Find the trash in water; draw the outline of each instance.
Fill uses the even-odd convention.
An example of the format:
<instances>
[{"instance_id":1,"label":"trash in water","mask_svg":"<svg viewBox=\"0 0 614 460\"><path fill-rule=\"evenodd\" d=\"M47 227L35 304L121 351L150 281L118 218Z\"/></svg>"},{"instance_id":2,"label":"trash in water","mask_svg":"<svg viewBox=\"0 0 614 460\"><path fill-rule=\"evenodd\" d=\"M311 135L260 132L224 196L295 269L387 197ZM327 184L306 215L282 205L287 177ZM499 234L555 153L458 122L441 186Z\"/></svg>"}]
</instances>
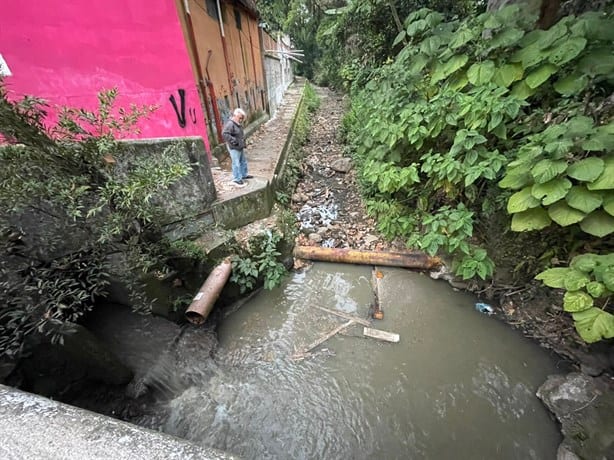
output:
<instances>
[{"instance_id":1,"label":"trash in water","mask_svg":"<svg viewBox=\"0 0 614 460\"><path fill-rule=\"evenodd\" d=\"M489 315L493 313L494 311L492 307L488 304L479 302L475 304L475 309L481 313L487 314Z\"/></svg>"}]
</instances>

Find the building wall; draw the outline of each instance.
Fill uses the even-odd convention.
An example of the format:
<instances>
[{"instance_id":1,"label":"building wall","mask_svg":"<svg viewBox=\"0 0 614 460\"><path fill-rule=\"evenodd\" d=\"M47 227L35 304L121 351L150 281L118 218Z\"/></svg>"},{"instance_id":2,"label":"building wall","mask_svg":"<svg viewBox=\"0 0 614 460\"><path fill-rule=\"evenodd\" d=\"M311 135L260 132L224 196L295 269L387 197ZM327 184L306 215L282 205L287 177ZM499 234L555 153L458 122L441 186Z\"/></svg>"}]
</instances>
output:
<instances>
[{"instance_id":1,"label":"building wall","mask_svg":"<svg viewBox=\"0 0 614 460\"><path fill-rule=\"evenodd\" d=\"M265 32L263 35L264 59L266 77L269 112L273 117L282 100L285 92L294 79L293 69L289 59L279 51L290 50L289 44L288 46L280 36L277 40Z\"/></svg>"},{"instance_id":2,"label":"building wall","mask_svg":"<svg viewBox=\"0 0 614 460\"><path fill-rule=\"evenodd\" d=\"M93 109L97 106L96 94L102 90L117 87L119 91L118 107L132 104L158 106L157 110L139 124L140 134L128 136L137 138L202 136L209 151L205 120L185 41L174 2L167 0L106 0L102 2L79 0L46 0L42 2L3 2L1 15L0 38L0 51L12 74L4 79L10 96L16 98L28 94L44 98L54 107L63 105ZM185 90L184 109L185 126L180 125L181 111L180 88ZM178 117L169 99L171 95L175 97L179 111Z\"/></svg>"},{"instance_id":3,"label":"building wall","mask_svg":"<svg viewBox=\"0 0 614 460\"><path fill-rule=\"evenodd\" d=\"M209 88L206 89L207 110L213 119L215 115L212 105L213 101L219 115L219 122L217 128L227 120L235 107L241 107L248 113L248 117L254 117L258 112L266 110L266 89L262 59L263 55L260 45L260 31L257 20L253 15L240 5L228 0L220 0L222 23L221 27L215 13L216 1L196 0L187 0L197 55L193 65L200 65L203 78L211 82L213 91ZM180 14L186 37L190 38L188 21ZM176 0L178 10L183 11L185 7L183 0ZM237 14L239 15L241 28L237 27Z\"/></svg>"}]
</instances>

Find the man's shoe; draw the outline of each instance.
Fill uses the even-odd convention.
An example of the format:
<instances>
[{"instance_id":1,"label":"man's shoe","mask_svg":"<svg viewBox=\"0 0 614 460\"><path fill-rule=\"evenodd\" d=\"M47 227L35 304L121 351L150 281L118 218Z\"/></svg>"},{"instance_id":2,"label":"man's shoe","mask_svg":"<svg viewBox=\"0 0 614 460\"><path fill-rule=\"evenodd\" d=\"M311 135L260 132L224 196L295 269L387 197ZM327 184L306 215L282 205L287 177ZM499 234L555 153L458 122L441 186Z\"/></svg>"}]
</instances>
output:
<instances>
[{"instance_id":1,"label":"man's shoe","mask_svg":"<svg viewBox=\"0 0 614 460\"><path fill-rule=\"evenodd\" d=\"M249 175L247 175L242 178L244 179L251 179L255 176Z\"/></svg>"},{"instance_id":2,"label":"man's shoe","mask_svg":"<svg viewBox=\"0 0 614 460\"><path fill-rule=\"evenodd\" d=\"M233 181L232 184L238 187L245 187L246 185L246 183L241 180L237 181Z\"/></svg>"}]
</instances>

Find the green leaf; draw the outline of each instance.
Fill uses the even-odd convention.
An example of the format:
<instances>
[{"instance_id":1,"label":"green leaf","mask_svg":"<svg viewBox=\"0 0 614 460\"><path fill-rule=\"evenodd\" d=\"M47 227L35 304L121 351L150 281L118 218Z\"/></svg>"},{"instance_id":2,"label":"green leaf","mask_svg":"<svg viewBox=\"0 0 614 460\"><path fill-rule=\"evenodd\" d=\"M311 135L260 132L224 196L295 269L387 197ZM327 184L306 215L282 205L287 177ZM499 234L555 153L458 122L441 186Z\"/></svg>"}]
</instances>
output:
<instances>
[{"instance_id":1,"label":"green leaf","mask_svg":"<svg viewBox=\"0 0 614 460\"><path fill-rule=\"evenodd\" d=\"M534 184L531 190L532 195L539 200L545 207L556 202L565 197L572 186L572 183L568 179L559 177L547 182L543 184Z\"/></svg>"},{"instance_id":2,"label":"green leaf","mask_svg":"<svg viewBox=\"0 0 614 460\"><path fill-rule=\"evenodd\" d=\"M591 281L586 285L586 289L589 294L594 298L599 298L606 292L606 288L605 285L599 282L595 281Z\"/></svg>"},{"instance_id":3,"label":"green leaf","mask_svg":"<svg viewBox=\"0 0 614 460\"><path fill-rule=\"evenodd\" d=\"M555 82L553 86L556 91L560 94L565 96L569 96L577 94L584 90L588 86L589 78L585 75L581 73L573 73L571 74L559 79Z\"/></svg>"},{"instance_id":4,"label":"green leaf","mask_svg":"<svg viewBox=\"0 0 614 460\"><path fill-rule=\"evenodd\" d=\"M514 84L510 93L513 96L519 99L524 100L532 96L536 91L528 86L523 79L523 81L519 81Z\"/></svg>"},{"instance_id":5,"label":"green leaf","mask_svg":"<svg viewBox=\"0 0 614 460\"><path fill-rule=\"evenodd\" d=\"M517 51L510 58L510 62L518 62L522 63L523 68L527 69L539 63L545 59L549 55L538 48L539 47L534 44L526 47Z\"/></svg>"},{"instance_id":6,"label":"green leaf","mask_svg":"<svg viewBox=\"0 0 614 460\"><path fill-rule=\"evenodd\" d=\"M569 291L565 293L564 298L564 302L563 307L565 311L570 312L580 312L588 309L593 306L593 298L589 296L585 291Z\"/></svg>"},{"instance_id":7,"label":"green leaf","mask_svg":"<svg viewBox=\"0 0 614 460\"><path fill-rule=\"evenodd\" d=\"M504 87L509 87L512 83L521 79L524 75L524 71L522 65L518 63L512 64L505 64L498 68L495 73L493 80L497 85Z\"/></svg>"},{"instance_id":8,"label":"green leaf","mask_svg":"<svg viewBox=\"0 0 614 460\"><path fill-rule=\"evenodd\" d=\"M605 285L605 286L609 291L614 292L614 267L608 267L604 272L602 278L602 280Z\"/></svg>"},{"instance_id":9,"label":"green leaf","mask_svg":"<svg viewBox=\"0 0 614 460\"><path fill-rule=\"evenodd\" d=\"M565 198L566 202L573 208L577 209L587 214L590 213L602 205L602 197L600 193L588 191L584 186L574 186L569 191L569 192Z\"/></svg>"},{"instance_id":10,"label":"green leaf","mask_svg":"<svg viewBox=\"0 0 614 460\"><path fill-rule=\"evenodd\" d=\"M499 187L506 189L519 189L531 183L532 182L532 178L530 174L530 168L525 165L514 167L512 168L508 167L506 174L500 182L498 183Z\"/></svg>"},{"instance_id":11,"label":"green leaf","mask_svg":"<svg viewBox=\"0 0 614 460\"><path fill-rule=\"evenodd\" d=\"M588 234L601 238L614 232L614 217L601 210L597 210L587 216L580 224L581 229Z\"/></svg>"},{"instance_id":12,"label":"green leaf","mask_svg":"<svg viewBox=\"0 0 614 460\"><path fill-rule=\"evenodd\" d=\"M534 89L538 87L548 80L552 74L556 73L558 67L552 64L544 64L529 74L524 80L529 88Z\"/></svg>"},{"instance_id":13,"label":"green leaf","mask_svg":"<svg viewBox=\"0 0 614 460\"><path fill-rule=\"evenodd\" d=\"M439 63L436 65L431 78L431 84L434 84L452 74L461 68L466 64L468 60L468 56L465 54L461 55L454 55L451 59L444 63Z\"/></svg>"},{"instance_id":14,"label":"green leaf","mask_svg":"<svg viewBox=\"0 0 614 460\"><path fill-rule=\"evenodd\" d=\"M507 210L509 214L519 213L531 208L537 208L540 204L540 200L536 199L531 193L532 189L531 187L525 187L525 188L513 194L509 199L507 205Z\"/></svg>"},{"instance_id":15,"label":"green leaf","mask_svg":"<svg viewBox=\"0 0 614 460\"><path fill-rule=\"evenodd\" d=\"M469 29L464 27L456 31L452 40L449 45L451 49L456 49L464 45L475 38L478 34L477 30Z\"/></svg>"},{"instance_id":16,"label":"green leaf","mask_svg":"<svg viewBox=\"0 0 614 460\"><path fill-rule=\"evenodd\" d=\"M583 272L572 269L570 269L564 281L564 286L566 290L571 291L577 291L581 289L587 285L590 281L589 276Z\"/></svg>"},{"instance_id":17,"label":"green leaf","mask_svg":"<svg viewBox=\"0 0 614 460\"><path fill-rule=\"evenodd\" d=\"M572 164L567 169L567 175L570 177L580 181L591 182L597 179L603 172L605 165L603 159L596 157L589 157Z\"/></svg>"},{"instance_id":18,"label":"green leaf","mask_svg":"<svg viewBox=\"0 0 614 460\"><path fill-rule=\"evenodd\" d=\"M467 77L470 83L476 86L484 85L490 81L494 75L495 71L495 66L494 61L488 60L480 63L475 63L468 69L467 73Z\"/></svg>"},{"instance_id":19,"label":"green leaf","mask_svg":"<svg viewBox=\"0 0 614 460\"><path fill-rule=\"evenodd\" d=\"M594 181L587 184L587 188L590 190L614 190L614 155L611 155L604 158L604 167L603 171L599 177Z\"/></svg>"},{"instance_id":20,"label":"green leaf","mask_svg":"<svg viewBox=\"0 0 614 460\"><path fill-rule=\"evenodd\" d=\"M603 202L603 208L609 215L614 216L614 192L608 192L604 195Z\"/></svg>"},{"instance_id":21,"label":"green leaf","mask_svg":"<svg viewBox=\"0 0 614 460\"><path fill-rule=\"evenodd\" d=\"M587 215L567 205L563 199L548 208L548 214L552 220L561 226L565 227L582 221Z\"/></svg>"},{"instance_id":22,"label":"green leaf","mask_svg":"<svg viewBox=\"0 0 614 460\"><path fill-rule=\"evenodd\" d=\"M431 36L422 41L420 45L420 51L428 56L434 56L438 51L441 46L441 39L437 36Z\"/></svg>"},{"instance_id":23,"label":"green leaf","mask_svg":"<svg viewBox=\"0 0 614 460\"><path fill-rule=\"evenodd\" d=\"M571 262L569 266L575 269L586 273L590 273L594 269L597 264L598 256L594 254L584 254L574 257Z\"/></svg>"},{"instance_id":24,"label":"green leaf","mask_svg":"<svg viewBox=\"0 0 614 460\"><path fill-rule=\"evenodd\" d=\"M593 343L605 339L614 337L614 315L595 307L582 311L573 313L572 315L575 322L575 327L582 339L589 343Z\"/></svg>"},{"instance_id":25,"label":"green leaf","mask_svg":"<svg viewBox=\"0 0 614 460\"><path fill-rule=\"evenodd\" d=\"M511 230L519 232L525 231L540 230L550 225L551 221L546 211L541 208L536 208L514 214L512 219Z\"/></svg>"},{"instance_id":26,"label":"green leaf","mask_svg":"<svg viewBox=\"0 0 614 460\"><path fill-rule=\"evenodd\" d=\"M612 53L611 48L600 48L589 53L580 60L578 64L578 69L592 77L600 75L612 75L614 72L614 56Z\"/></svg>"},{"instance_id":27,"label":"green leaf","mask_svg":"<svg viewBox=\"0 0 614 460\"><path fill-rule=\"evenodd\" d=\"M587 44L587 40L582 37L576 37L574 38L568 39L554 48L550 53L549 62L559 67L572 60L580 54Z\"/></svg>"},{"instance_id":28,"label":"green leaf","mask_svg":"<svg viewBox=\"0 0 614 460\"><path fill-rule=\"evenodd\" d=\"M511 46L516 45L519 40L524 36L524 31L520 29L516 28L506 28L499 33L494 36L488 43L491 48L507 47Z\"/></svg>"},{"instance_id":29,"label":"green leaf","mask_svg":"<svg viewBox=\"0 0 614 460\"><path fill-rule=\"evenodd\" d=\"M553 179L562 173L567 170L567 162L562 160L557 161L553 161L548 159L543 159L538 162L532 169L531 174L536 182L542 184L549 181Z\"/></svg>"},{"instance_id":30,"label":"green leaf","mask_svg":"<svg viewBox=\"0 0 614 460\"><path fill-rule=\"evenodd\" d=\"M565 279L571 270L568 268L556 267L558 268L554 268L548 269L538 274L534 279L541 280L547 287L558 288L564 288L565 284Z\"/></svg>"}]
</instances>

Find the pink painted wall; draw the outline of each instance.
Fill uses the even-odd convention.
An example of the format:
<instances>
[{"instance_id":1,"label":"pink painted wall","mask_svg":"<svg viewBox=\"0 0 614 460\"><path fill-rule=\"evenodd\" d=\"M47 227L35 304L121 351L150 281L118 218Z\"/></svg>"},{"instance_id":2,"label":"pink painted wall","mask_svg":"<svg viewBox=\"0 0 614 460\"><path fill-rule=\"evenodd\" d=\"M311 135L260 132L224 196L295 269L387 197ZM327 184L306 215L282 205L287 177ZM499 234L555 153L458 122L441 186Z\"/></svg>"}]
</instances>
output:
<instances>
[{"instance_id":1,"label":"pink painted wall","mask_svg":"<svg viewBox=\"0 0 614 460\"><path fill-rule=\"evenodd\" d=\"M202 136L209 151L205 120L174 0L72 0L16 1L0 0L0 52L13 75L4 79L12 98L28 94L44 98L53 106L64 105L94 109L97 105L96 95L100 90L117 87L119 91L117 106L127 107L131 104L160 106L155 112L139 123L140 134L128 136L137 138ZM185 127L181 127L169 98L173 94L181 111L179 88L185 89Z\"/></svg>"}]
</instances>

